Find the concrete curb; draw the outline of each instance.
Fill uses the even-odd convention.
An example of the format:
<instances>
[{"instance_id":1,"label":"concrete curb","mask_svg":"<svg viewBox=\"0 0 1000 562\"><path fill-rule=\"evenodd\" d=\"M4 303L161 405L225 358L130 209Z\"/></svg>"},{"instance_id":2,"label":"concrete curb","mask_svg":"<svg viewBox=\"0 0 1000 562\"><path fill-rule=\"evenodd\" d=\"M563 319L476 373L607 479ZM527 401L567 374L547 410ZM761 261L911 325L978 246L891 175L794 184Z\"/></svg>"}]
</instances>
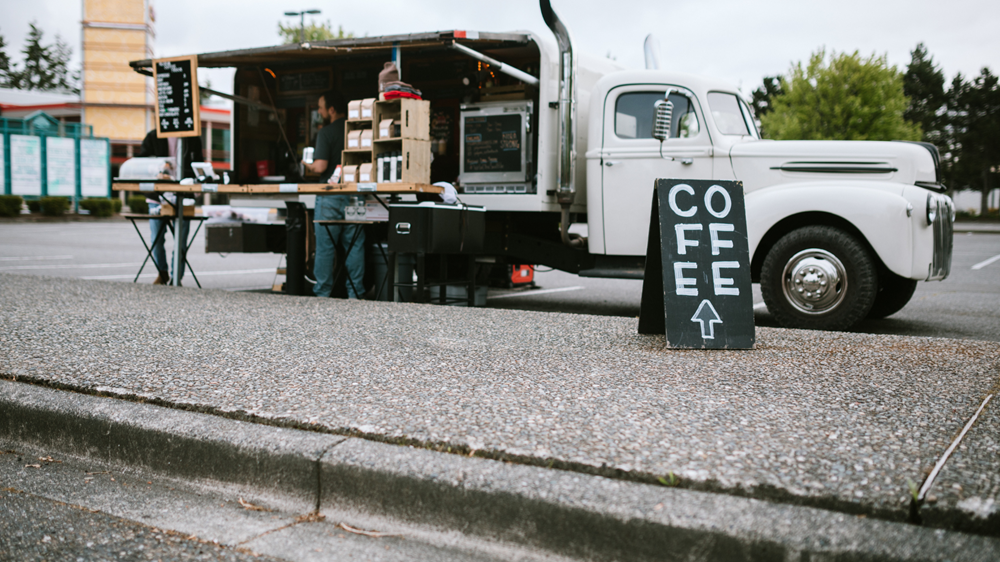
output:
<instances>
[{"instance_id":1,"label":"concrete curb","mask_svg":"<svg viewBox=\"0 0 1000 562\"><path fill-rule=\"evenodd\" d=\"M362 440L259 425L209 415L0 381L0 437L117 463L138 465L176 477L209 479L278 493L309 509L347 509L495 540L512 542L578 558L648 560L662 559L791 560L835 559L840 560L979 560L1000 558L1000 540L869 519L812 508L776 504L750 499L613 480L600 477L472 458Z\"/></svg>"}]
</instances>

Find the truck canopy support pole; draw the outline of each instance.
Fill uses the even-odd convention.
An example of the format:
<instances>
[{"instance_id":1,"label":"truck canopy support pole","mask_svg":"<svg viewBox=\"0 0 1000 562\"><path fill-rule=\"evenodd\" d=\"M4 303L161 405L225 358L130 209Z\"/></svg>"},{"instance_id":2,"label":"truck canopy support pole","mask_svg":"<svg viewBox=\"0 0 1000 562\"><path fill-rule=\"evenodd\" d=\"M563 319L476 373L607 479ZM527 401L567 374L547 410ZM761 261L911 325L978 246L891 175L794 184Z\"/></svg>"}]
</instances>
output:
<instances>
[{"instance_id":1,"label":"truck canopy support pole","mask_svg":"<svg viewBox=\"0 0 1000 562\"><path fill-rule=\"evenodd\" d=\"M450 46L451 48L478 60L485 62L490 65L497 67L499 71L533 86L538 86L539 80L527 73L476 51L463 45L453 42Z\"/></svg>"}]
</instances>

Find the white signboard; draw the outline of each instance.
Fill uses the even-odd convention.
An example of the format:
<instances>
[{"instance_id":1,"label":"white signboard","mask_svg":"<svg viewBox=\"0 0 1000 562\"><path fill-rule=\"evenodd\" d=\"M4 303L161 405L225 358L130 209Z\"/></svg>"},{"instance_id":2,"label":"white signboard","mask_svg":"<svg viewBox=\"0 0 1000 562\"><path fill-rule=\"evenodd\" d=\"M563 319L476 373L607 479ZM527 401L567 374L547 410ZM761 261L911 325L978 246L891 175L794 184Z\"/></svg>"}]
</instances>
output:
<instances>
[{"instance_id":1,"label":"white signboard","mask_svg":"<svg viewBox=\"0 0 1000 562\"><path fill-rule=\"evenodd\" d=\"M76 195L76 174L75 151L75 141L70 138L46 137L47 181L47 192L49 196L68 196L72 197Z\"/></svg>"},{"instance_id":2,"label":"white signboard","mask_svg":"<svg viewBox=\"0 0 1000 562\"><path fill-rule=\"evenodd\" d=\"M110 197L109 184L109 165L108 142L104 140L82 139L80 148L81 154L80 162L81 168L81 195L87 197Z\"/></svg>"},{"instance_id":3,"label":"white signboard","mask_svg":"<svg viewBox=\"0 0 1000 562\"><path fill-rule=\"evenodd\" d=\"M5 157L5 137L2 135L0 135L0 194L4 193L6 188Z\"/></svg>"},{"instance_id":4,"label":"white signboard","mask_svg":"<svg viewBox=\"0 0 1000 562\"><path fill-rule=\"evenodd\" d=\"M12 194L21 195L41 195L41 148L40 137L35 136L17 135L10 135L11 148L10 146Z\"/></svg>"}]
</instances>

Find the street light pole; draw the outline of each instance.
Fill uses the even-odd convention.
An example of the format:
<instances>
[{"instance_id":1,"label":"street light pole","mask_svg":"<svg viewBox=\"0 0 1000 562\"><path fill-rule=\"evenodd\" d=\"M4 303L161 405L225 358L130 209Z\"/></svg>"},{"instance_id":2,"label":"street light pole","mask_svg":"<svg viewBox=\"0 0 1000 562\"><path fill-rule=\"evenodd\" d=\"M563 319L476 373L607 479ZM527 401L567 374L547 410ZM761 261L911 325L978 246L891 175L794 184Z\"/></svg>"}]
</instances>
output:
<instances>
[{"instance_id":1,"label":"street light pole","mask_svg":"<svg viewBox=\"0 0 1000 562\"><path fill-rule=\"evenodd\" d=\"M314 14L320 14L322 10L314 9L308 9L310 10L291 11L287 11L283 14L290 17L299 16L300 18L300 44L305 42L304 17L307 14L313 15Z\"/></svg>"}]
</instances>

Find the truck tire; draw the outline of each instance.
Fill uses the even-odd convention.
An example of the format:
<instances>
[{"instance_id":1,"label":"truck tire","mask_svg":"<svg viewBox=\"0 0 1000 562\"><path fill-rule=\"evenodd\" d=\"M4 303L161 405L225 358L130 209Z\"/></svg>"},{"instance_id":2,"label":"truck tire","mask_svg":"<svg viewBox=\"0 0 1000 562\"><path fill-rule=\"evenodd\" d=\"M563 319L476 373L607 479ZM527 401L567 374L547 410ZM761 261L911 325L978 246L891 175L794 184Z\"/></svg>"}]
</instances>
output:
<instances>
[{"instance_id":1,"label":"truck tire","mask_svg":"<svg viewBox=\"0 0 1000 562\"><path fill-rule=\"evenodd\" d=\"M867 317L871 319L879 319L887 317L901 310L911 299L919 281L902 277L886 270L879 275L879 284L874 303Z\"/></svg>"},{"instance_id":2,"label":"truck tire","mask_svg":"<svg viewBox=\"0 0 1000 562\"><path fill-rule=\"evenodd\" d=\"M766 306L778 323L784 327L826 330L848 330L866 317L875 301L877 287L877 271L875 262L865 245L843 230L828 226L806 226L786 234L767 252L761 272L761 289Z\"/></svg>"}]
</instances>

